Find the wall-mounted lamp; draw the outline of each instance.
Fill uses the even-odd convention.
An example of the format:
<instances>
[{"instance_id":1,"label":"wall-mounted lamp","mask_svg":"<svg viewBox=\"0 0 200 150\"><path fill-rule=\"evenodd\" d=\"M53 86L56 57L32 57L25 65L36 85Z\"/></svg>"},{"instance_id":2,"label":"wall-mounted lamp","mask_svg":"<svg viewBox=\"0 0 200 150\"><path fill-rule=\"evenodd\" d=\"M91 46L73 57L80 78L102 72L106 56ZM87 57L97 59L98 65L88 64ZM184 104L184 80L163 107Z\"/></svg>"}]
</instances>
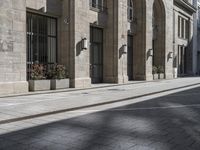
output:
<instances>
[{"instance_id":1,"label":"wall-mounted lamp","mask_svg":"<svg viewBox=\"0 0 200 150\"><path fill-rule=\"evenodd\" d=\"M87 38L83 38L81 42L82 49L86 49L84 50L88 49L88 43Z\"/></svg>"},{"instance_id":2,"label":"wall-mounted lamp","mask_svg":"<svg viewBox=\"0 0 200 150\"><path fill-rule=\"evenodd\" d=\"M168 56L169 58L173 58L173 52L169 52Z\"/></svg>"},{"instance_id":3,"label":"wall-mounted lamp","mask_svg":"<svg viewBox=\"0 0 200 150\"><path fill-rule=\"evenodd\" d=\"M125 54L127 53L127 45L125 44L123 45L122 46L122 53Z\"/></svg>"},{"instance_id":4,"label":"wall-mounted lamp","mask_svg":"<svg viewBox=\"0 0 200 150\"><path fill-rule=\"evenodd\" d=\"M148 52L148 56L153 56L153 49L149 49Z\"/></svg>"}]
</instances>

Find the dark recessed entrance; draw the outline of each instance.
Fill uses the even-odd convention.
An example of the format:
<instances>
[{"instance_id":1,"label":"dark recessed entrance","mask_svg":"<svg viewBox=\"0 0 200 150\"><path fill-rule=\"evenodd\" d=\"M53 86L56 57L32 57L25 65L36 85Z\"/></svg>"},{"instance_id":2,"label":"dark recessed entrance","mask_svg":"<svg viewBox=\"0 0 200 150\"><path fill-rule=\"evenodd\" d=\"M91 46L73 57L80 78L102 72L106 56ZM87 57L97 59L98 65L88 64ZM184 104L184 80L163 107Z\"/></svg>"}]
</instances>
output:
<instances>
[{"instance_id":1,"label":"dark recessed entrance","mask_svg":"<svg viewBox=\"0 0 200 150\"><path fill-rule=\"evenodd\" d=\"M103 30L100 28L94 27L90 27L90 40L91 44L90 49L90 74L92 82L93 83L102 83L103 81Z\"/></svg>"},{"instance_id":2,"label":"dark recessed entrance","mask_svg":"<svg viewBox=\"0 0 200 150\"><path fill-rule=\"evenodd\" d=\"M180 76L184 76L186 73L186 48L183 46L178 46L178 75Z\"/></svg>"},{"instance_id":3,"label":"dark recessed entrance","mask_svg":"<svg viewBox=\"0 0 200 150\"><path fill-rule=\"evenodd\" d=\"M128 51L127 58L128 56L127 60L128 58L127 64L128 62L127 66L128 64L128 76L129 80L133 80L133 36L132 35L128 35Z\"/></svg>"}]
</instances>

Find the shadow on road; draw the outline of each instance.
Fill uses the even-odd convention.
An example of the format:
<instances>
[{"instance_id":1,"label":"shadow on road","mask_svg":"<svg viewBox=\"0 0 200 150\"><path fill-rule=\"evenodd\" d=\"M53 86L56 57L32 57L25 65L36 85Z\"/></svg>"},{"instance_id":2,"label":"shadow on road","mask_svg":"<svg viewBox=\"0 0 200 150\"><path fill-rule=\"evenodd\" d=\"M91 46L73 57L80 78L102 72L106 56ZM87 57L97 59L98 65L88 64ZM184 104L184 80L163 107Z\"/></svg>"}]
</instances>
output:
<instances>
[{"instance_id":1,"label":"shadow on road","mask_svg":"<svg viewBox=\"0 0 200 150\"><path fill-rule=\"evenodd\" d=\"M95 113L90 114L74 118L64 120L35 127L14 132L8 134L0 135L0 149L5 150L41 149L50 150L68 150L66 149L75 150L140 150L154 150L152 149L161 150L200 150L200 88L197 88L189 90L145 101L130 105Z\"/></svg>"}]
</instances>

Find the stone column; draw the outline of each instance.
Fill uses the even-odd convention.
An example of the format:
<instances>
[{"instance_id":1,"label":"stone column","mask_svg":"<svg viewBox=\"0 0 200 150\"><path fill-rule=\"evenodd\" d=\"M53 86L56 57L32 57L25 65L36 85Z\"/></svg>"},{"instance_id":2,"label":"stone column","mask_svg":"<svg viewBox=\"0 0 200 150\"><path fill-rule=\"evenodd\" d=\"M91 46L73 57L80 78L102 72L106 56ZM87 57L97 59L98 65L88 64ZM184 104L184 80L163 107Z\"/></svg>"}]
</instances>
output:
<instances>
[{"instance_id":1,"label":"stone column","mask_svg":"<svg viewBox=\"0 0 200 150\"><path fill-rule=\"evenodd\" d=\"M118 17L117 19L118 12L118 8L117 10L118 4L117 0L108 0L107 3L107 25L104 31L105 39L106 39L104 42L104 59L103 64L104 64L103 68L104 68L103 74L103 78L104 82L109 83L117 83L118 81L118 56L117 52L118 48L118 30Z\"/></svg>"},{"instance_id":2,"label":"stone column","mask_svg":"<svg viewBox=\"0 0 200 150\"><path fill-rule=\"evenodd\" d=\"M153 37L153 29L152 24L153 18L152 20L153 16L153 4L154 0L147 0L146 3L146 11L147 9L146 16L146 42L145 57L144 56L145 62L145 80L153 80L152 71L152 64L153 66L152 58L154 57L150 56L150 49L151 51L153 47L152 43Z\"/></svg>"},{"instance_id":3,"label":"stone column","mask_svg":"<svg viewBox=\"0 0 200 150\"><path fill-rule=\"evenodd\" d=\"M172 79L173 77L173 58L169 58L169 53L173 53L173 16L172 18L173 14L173 1L165 0L163 0L163 1L165 8L166 27L164 28L166 28L165 35L166 33L165 38L165 78L168 79ZM175 36L178 35L178 29L177 31L178 26L179 25L175 24ZM174 56L176 55L175 53ZM177 49L176 47L175 49Z\"/></svg>"},{"instance_id":4,"label":"stone column","mask_svg":"<svg viewBox=\"0 0 200 150\"><path fill-rule=\"evenodd\" d=\"M153 79L152 72L152 56L149 55L150 50L152 50L152 36L153 32L152 27L152 14L153 4L152 0L150 1L141 0L137 0L135 1L134 2L135 11L136 21L136 32L134 36L133 47L133 60L134 66L133 70L134 76L134 80L151 80Z\"/></svg>"},{"instance_id":5,"label":"stone column","mask_svg":"<svg viewBox=\"0 0 200 150\"><path fill-rule=\"evenodd\" d=\"M75 1L70 1L70 37L69 35L70 43L70 50L69 54L70 64L70 69L71 87L82 88L89 87L91 86L90 71L90 60L89 49L90 29L90 24L87 17L88 16L89 6L89 1L81 0L73 0ZM88 48L86 49L82 49L81 42L83 38L86 38L88 42Z\"/></svg>"},{"instance_id":6,"label":"stone column","mask_svg":"<svg viewBox=\"0 0 200 150\"><path fill-rule=\"evenodd\" d=\"M127 39L128 28L127 30L128 25L127 10L127 0L118 0L118 34L118 45L117 49L118 57L118 83L124 83L128 82L127 67L127 50L128 46Z\"/></svg>"},{"instance_id":7,"label":"stone column","mask_svg":"<svg viewBox=\"0 0 200 150\"><path fill-rule=\"evenodd\" d=\"M127 53L123 53L123 48L127 48L127 25L128 27L127 18L127 0L114 0L112 1L107 1L108 12L108 16L107 27L105 31L106 36L105 47L106 49L104 55L104 82L113 83L125 83L128 81L127 70Z\"/></svg>"}]
</instances>

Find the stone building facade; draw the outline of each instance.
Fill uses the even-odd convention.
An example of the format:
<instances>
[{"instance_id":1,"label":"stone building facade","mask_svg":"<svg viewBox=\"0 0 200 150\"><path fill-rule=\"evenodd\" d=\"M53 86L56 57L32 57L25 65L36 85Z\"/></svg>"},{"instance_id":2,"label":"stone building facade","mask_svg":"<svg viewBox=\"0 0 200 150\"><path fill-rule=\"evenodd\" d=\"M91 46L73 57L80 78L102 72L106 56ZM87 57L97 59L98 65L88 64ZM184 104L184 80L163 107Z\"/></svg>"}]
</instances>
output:
<instances>
[{"instance_id":1,"label":"stone building facade","mask_svg":"<svg viewBox=\"0 0 200 150\"><path fill-rule=\"evenodd\" d=\"M85 88L97 83L126 83L130 80L153 80L152 70L154 66L159 66L163 68L165 79L171 79L174 77L174 67L176 68L179 62L177 57L178 45L190 45L193 33L192 28L188 31L187 40L181 40L177 37L178 33L178 18L179 14L188 20L191 28L193 14L195 10L189 3L182 0L85 0L1 0L0 3L0 63L0 94L6 94L24 92L28 91L27 65L35 63L55 63L64 64L69 72L70 84L71 87ZM189 70L193 67L188 65ZM193 54L186 54L190 57Z\"/></svg>"},{"instance_id":2,"label":"stone building facade","mask_svg":"<svg viewBox=\"0 0 200 150\"><path fill-rule=\"evenodd\" d=\"M177 69L178 76L193 75L196 73L194 67L193 60L195 60L196 54L193 50L194 49L193 44L194 35L193 34L193 23L194 25L193 15L196 11L196 9L193 5L193 2L190 0L187 1L183 0L174 0L174 8L173 12L174 16L174 33L173 42L174 46L173 48L174 58L174 62L173 66Z\"/></svg>"}]
</instances>

